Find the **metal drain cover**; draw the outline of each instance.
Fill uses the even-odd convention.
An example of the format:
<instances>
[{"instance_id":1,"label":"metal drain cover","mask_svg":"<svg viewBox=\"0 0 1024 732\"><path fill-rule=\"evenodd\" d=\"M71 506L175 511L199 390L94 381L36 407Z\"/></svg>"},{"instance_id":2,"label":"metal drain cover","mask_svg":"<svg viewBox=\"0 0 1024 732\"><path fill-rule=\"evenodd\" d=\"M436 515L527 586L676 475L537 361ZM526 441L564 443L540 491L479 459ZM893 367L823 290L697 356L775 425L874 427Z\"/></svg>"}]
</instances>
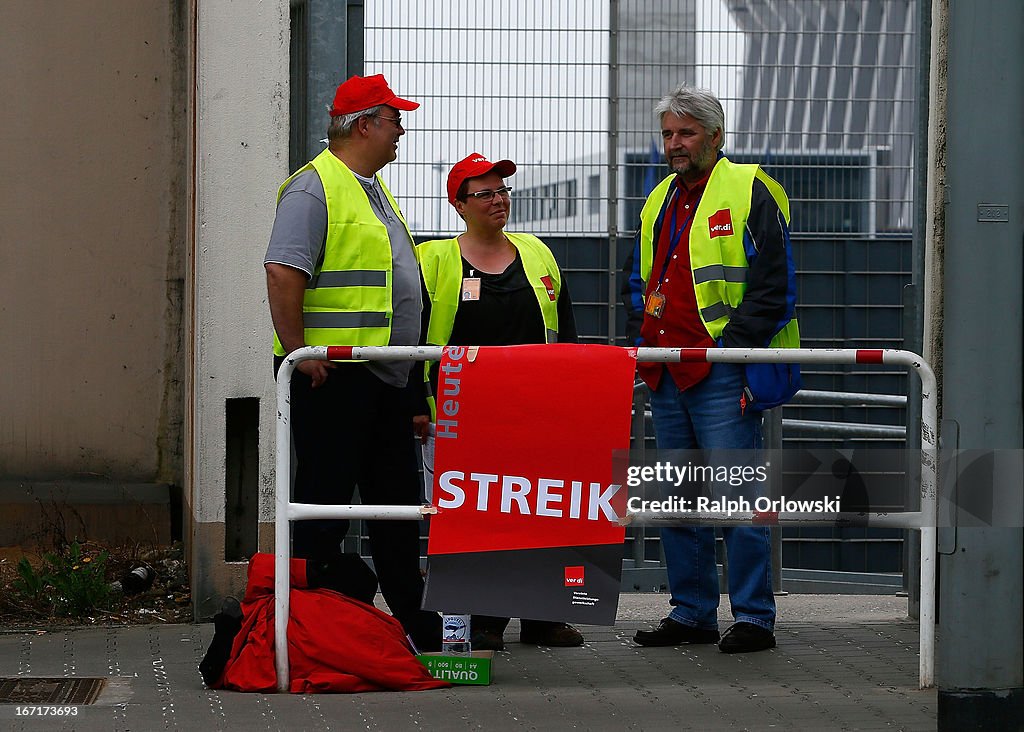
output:
<instances>
[{"instance_id":1,"label":"metal drain cover","mask_svg":"<svg viewBox=\"0 0 1024 732\"><path fill-rule=\"evenodd\" d=\"M97 699L107 680L103 678L49 678L27 677L0 677L0 704L90 705Z\"/></svg>"}]
</instances>

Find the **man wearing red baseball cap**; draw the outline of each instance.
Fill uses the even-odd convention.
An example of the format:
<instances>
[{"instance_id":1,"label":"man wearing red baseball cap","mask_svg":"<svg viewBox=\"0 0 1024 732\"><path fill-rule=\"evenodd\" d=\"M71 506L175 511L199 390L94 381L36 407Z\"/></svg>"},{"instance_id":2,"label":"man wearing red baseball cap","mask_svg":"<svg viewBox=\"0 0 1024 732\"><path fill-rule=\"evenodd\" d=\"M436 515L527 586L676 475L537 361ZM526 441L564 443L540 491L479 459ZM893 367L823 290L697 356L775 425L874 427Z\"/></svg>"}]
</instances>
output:
<instances>
[{"instance_id":1,"label":"man wearing red baseball cap","mask_svg":"<svg viewBox=\"0 0 1024 732\"><path fill-rule=\"evenodd\" d=\"M417 345L420 339L421 287L413 239L398 205L377 173L397 157L399 139L405 134L400 113L417 109L419 104L395 95L382 75L352 77L338 87L330 111L327 148L284 182L279 191L276 216L265 260L269 301L274 328L275 369L290 352L308 345ZM420 393L418 380L409 388L410 362L344 362L306 361L298 365L291 382L291 425L296 458L294 501L315 504L350 504L356 483L363 504L419 504L419 480L411 422L411 392ZM440 647L440 616L420 610L423 582L419 567L418 525L407 521L370 521L368 527L372 557L387 606L423 650ZM347 521L297 521L293 530L293 556L330 563L340 557Z\"/></svg>"},{"instance_id":2,"label":"man wearing red baseball cap","mask_svg":"<svg viewBox=\"0 0 1024 732\"><path fill-rule=\"evenodd\" d=\"M400 98L391 90L382 74L378 74L367 77L353 76L338 87L330 112L331 118L365 110L382 105L387 105L402 111L412 111L420 107L419 103Z\"/></svg>"}]
</instances>

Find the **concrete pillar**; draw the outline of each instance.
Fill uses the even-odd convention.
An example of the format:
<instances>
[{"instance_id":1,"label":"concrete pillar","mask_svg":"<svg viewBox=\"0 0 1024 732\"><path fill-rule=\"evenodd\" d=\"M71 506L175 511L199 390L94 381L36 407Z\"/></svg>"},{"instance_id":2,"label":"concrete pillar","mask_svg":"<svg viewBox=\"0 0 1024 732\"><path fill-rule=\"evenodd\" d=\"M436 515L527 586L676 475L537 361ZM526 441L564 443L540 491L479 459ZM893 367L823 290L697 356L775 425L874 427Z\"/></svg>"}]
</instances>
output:
<instances>
[{"instance_id":1,"label":"concrete pillar","mask_svg":"<svg viewBox=\"0 0 1024 732\"><path fill-rule=\"evenodd\" d=\"M243 9L229 0L191 0L190 109L192 113L189 251L186 280L188 382L186 388L185 489L192 591L197 619L209 617L218 609L222 595L244 591L245 562L225 560L232 542L225 532L241 510L247 527L239 534L247 550L256 547L258 519L262 526L260 548L270 549L272 536L275 405L271 353L271 330L262 261L272 224L276 191L288 172L288 75L289 9L287 0L249 4ZM232 513L226 508L230 496Z\"/></svg>"},{"instance_id":2,"label":"concrete pillar","mask_svg":"<svg viewBox=\"0 0 1024 732\"><path fill-rule=\"evenodd\" d=\"M947 449L950 435L959 434L959 448L1022 449L1022 285L1024 278L1024 140L1019 130L1024 114L1024 67L1019 58L1024 29L1024 5L1018 0L948 0L948 38L945 219L942 338L943 420L957 428L946 431ZM1024 716L1024 672L1022 668L1022 578L1024 574L1024 533L1019 519L1001 517L1000 524L1011 528L962 528L947 532L941 543L948 553L940 557L939 638L937 675L939 730L1017 729ZM992 479L995 489L1020 491L1020 476L1000 476L996 470ZM987 490L994 486L972 484L959 490Z\"/></svg>"}]
</instances>

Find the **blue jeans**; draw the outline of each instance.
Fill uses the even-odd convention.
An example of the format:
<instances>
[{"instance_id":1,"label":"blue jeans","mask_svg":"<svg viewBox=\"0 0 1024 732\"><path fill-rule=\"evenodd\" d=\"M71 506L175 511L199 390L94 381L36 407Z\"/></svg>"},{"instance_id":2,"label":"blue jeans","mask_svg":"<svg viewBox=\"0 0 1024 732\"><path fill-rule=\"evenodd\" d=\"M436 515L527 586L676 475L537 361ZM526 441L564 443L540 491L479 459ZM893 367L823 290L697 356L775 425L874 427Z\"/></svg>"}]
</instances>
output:
<instances>
[{"instance_id":1,"label":"blue jeans","mask_svg":"<svg viewBox=\"0 0 1024 732\"><path fill-rule=\"evenodd\" d=\"M741 414L740 398L744 384L743 367L738 364L715 363L704 380L681 393L666 369L657 388L651 395L650 400L658 449L747 450L758 451L761 447L761 413ZM720 593L716 563L714 529L710 527L673 527L660 530L666 559L672 610L669 617L682 624L702 629L716 629ZM727 527L722 529L728 560L728 588L734 619L773 630L776 612L771 580L770 534L768 527ZM751 463L756 459L756 453L751 452Z\"/></svg>"}]
</instances>

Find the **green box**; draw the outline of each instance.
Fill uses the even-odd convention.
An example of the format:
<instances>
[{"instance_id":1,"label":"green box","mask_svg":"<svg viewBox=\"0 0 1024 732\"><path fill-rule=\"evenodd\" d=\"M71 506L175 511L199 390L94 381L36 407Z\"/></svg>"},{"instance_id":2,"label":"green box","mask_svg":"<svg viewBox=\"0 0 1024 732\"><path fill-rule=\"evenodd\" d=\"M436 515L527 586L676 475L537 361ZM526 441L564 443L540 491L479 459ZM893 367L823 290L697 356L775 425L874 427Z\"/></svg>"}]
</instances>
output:
<instances>
[{"instance_id":1,"label":"green box","mask_svg":"<svg viewBox=\"0 0 1024 732\"><path fill-rule=\"evenodd\" d=\"M415 656L426 667L434 678L447 681L453 684L462 685L489 685L491 680L491 667L494 651L473 651L471 656L451 656L438 653L425 653Z\"/></svg>"}]
</instances>

